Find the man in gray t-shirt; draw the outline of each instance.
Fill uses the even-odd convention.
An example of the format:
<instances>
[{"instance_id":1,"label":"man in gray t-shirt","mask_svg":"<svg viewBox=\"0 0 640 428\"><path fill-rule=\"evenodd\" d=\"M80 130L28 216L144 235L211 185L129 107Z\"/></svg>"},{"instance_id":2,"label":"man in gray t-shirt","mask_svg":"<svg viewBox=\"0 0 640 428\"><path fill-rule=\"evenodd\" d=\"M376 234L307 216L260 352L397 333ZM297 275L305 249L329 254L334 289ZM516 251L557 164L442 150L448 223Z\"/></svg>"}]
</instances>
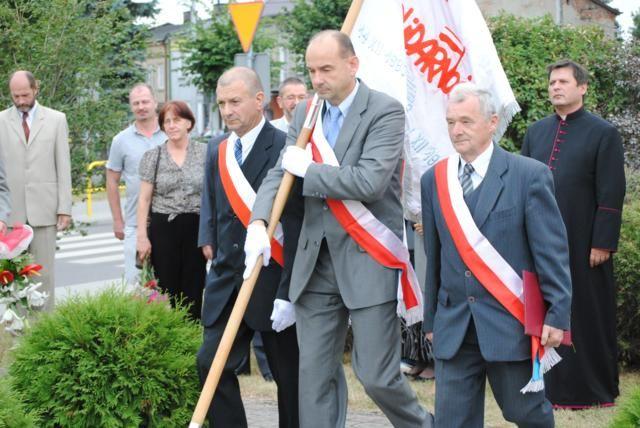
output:
<instances>
[{"instance_id":1,"label":"man in gray t-shirt","mask_svg":"<svg viewBox=\"0 0 640 428\"><path fill-rule=\"evenodd\" d=\"M143 154L166 140L166 136L159 128L157 113L157 104L151 88L145 84L136 84L132 89L129 95L130 108L135 118L135 122L115 136L112 143L107 164L107 178L106 182L107 194L113 220L113 229L115 237L124 241L125 271L125 280L130 284L135 283L138 271L135 267L136 229L136 213L140 183L138 172L139 164ZM118 186L122 177L126 186L126 195L125 214L123 219Z\"/></svg>"}]
</instances>

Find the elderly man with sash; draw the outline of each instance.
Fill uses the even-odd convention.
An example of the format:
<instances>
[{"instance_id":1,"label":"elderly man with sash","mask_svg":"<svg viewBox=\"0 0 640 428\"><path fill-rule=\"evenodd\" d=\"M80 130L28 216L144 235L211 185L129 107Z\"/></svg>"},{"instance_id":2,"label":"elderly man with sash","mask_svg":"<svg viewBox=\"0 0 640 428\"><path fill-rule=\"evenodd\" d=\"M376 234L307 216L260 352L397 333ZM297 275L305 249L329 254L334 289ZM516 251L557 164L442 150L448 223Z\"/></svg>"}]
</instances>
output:
<instances>
[{"instance_id":1,"label":"elderly man with sash","mask_svg":"<svg viewBox=\"0 0 640 428\"><path fill-rule=\"evenodd\" d=\"M345 338L350 318L354 336L352 365L366 392L381 409L396 428L431 426L431 417L418 403L416 396L400 372L400 329L397 310L413 321L421 317L419 288L409 262L408 251L402 242L403 219L400 199L400 175L404 134L404 112L401 104L388 96L370 89L355 77L358 67L358 61L349 37L337 31L323 31L311 38L305 57L312 84L323 104L307 151L293 146L306 118L305 104L298 105L288 136L287 145L276 165L268 174L258 192L245 245L247 277L261 254L267 261L272 250L265 230L278 186L285 170L301 179L301 196L304 201L304 217L293 268L289 297L294 306L300 350L300 422L303 427L344 427L346 418L347 390L342 361ZM403 286L398 290L399 275Z\"/></svg>"},{"instance_id":2,"label":"elderly man with sash","mask_svg":"<svg viewBox=\"0 0 640 428\"><path fill-rule=\"evenodd\" d=\"M199 244L206 258L212 261L206 280L202 313L204 340L197 357L200 379L204 383L242 283L243 261L242 252L247 226L258 188L269 169L274 165L285 142L286 135L265 121L263 114L264 93L259 78L253 70L241 66L227 70L219 79L216 91L217 103L224 121L231 133L209 142L206 160L199 233ZM208 415L210 425L219 428L239 428L248 426L235 370L244 358L254 331L261 331L267 360L278 389L279 427L298 428L298 352L292 307L286 299L289 277L282 275L284 231L280 227L274 239L274 259L261 273L223 372ZM294 229L293 248L298 234Z\"/></svg>"},{"instance_id":3,"label":"elderly man with sash","mask_svg":"<svg viewBox=\"0 0 640 428\"><path fill-rule=\"evenodd\" d=\"M424 237L427 260L424 330L433 342L436 378L436 427L483 427L485 382L487 377L505 419L522 427L554 427L552 405L545 399L543 373L560 359L554 348L560 345L570 320L571 284L566 233L555 198L551 173L542 163L506 152L491 141L498 120L490 93L469 84L461 84L451 94L446 116L450 137L456 153L438 163L421 178ZM541 334L525 336L525 290L531 286L540 291L547 309L542 308Z\"/></svg>"}]
</instances>

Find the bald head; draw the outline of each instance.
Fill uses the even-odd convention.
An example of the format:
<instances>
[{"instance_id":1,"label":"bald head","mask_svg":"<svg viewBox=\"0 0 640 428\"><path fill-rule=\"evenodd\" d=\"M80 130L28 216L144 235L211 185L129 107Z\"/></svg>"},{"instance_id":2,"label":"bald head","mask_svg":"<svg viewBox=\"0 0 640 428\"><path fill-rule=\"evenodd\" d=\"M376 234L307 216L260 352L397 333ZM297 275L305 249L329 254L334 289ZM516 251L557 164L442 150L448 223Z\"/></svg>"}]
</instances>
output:
<instances>
[{"instance_id":1,"label":"bald head","mask_svg":"<svg viewBox=\"0 0 640 428\"><path fill-rule=\"evenodd\" d=\"M34 76L30 71L23 70L19 70L14 72L11 76L9 80L9 86L11 87L12 84L23 85L28 85L31 89L37 90L37 82Z\"/></svg>"},{"instance_id":2,"label":"bald head","mask_svg":"<svg viewBox=\"0 0 640 428\"><path fill-rule=\"evenodd\" d=\"M316 33L310 40L308 46L308 50L321 44L325 45L328 43L334 44L338 49L339 56L344 59L355 56L355 50L349 36L342 32L335 30L326 30Z\"/></svg>"},{"instance_id":3,"label":"bald head","mask_svg":"<svg viewBox=\"0 0 640 428\"><path fill-rule=\"evenodd\" d=\"M246 67L234 67L225 71L218 80L217 85L218 88L222 86L228 86L237 81L243 82L246 86L250 95L255 96L260 92L264 92L260 79L255 71Z\"/></svg>"},{"instance_id":4,"label":"bald head","mask_svg":"<svg viewBox=\"0 0 640 428\"><path fill-rule=\"evenodd\" d=\"M338 106L353 90L356 84L355 78L359 65L358 59L354 53L353 46L348 36L340 32L332 30L318 32L310 41L306 51L305 59L306 65L312 85L319 97L327 101L334 106Z\"/></svg>"},{"instance_id":5,"label":"bald head","mask_svg":"<svg viewBox=\"0 0 640 428\"><path fill-rule=\"evenodd\" d=\"M35 78L31 72L23 70L20 70L13 73L9 81L9 88L13 102L17 109L22 112L27 112L32 109L35 104L36 97L38 90L38 84Z\"/></svg>"}]
</instances>

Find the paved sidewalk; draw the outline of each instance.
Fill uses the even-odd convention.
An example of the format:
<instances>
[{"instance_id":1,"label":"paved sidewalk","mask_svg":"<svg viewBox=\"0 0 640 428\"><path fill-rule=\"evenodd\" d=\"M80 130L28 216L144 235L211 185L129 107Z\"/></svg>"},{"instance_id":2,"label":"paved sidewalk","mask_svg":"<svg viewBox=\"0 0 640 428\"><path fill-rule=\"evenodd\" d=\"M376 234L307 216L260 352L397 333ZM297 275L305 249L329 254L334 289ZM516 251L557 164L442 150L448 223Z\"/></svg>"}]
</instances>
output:
<instances>
[{"instance_id":1,"label":"paved sidewalk","mask_svg":"<svg viewBox=\"0 0 640 428\"><path fill-rule=\"evenodd\" d=\"M277 403L273 401L253 400L244 398L243 401L247 415L248 424L249 428L274 428L278 426L278 420ZM392 426L388 420L382 413L373 411L369 412L360 412L348 411L347 418L346 427L351 428L388 428Z\"/></svg>"}]
</instances>

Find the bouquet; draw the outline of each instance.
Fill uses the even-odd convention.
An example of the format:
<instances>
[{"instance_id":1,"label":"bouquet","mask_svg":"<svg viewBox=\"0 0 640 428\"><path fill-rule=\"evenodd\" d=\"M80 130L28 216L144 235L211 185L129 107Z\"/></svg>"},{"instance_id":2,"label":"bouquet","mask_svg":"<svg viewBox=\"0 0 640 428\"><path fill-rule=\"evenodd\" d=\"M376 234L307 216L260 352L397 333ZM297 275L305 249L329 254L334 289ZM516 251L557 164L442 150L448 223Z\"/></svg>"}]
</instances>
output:
<instances>
[{"instance_id":1,"label":"bouquet","mask_svg":"<svg viewBox=\"0 0 640 428\"><path fill-rule=\"evenodd\" d=\"M168 300L168 296L162 293L158 286L158 281L155 276L155 272L148 257L143 262L141 271L139 275L138 287L135 293L138 297L145 299L147 303L167 301Z\"/></svg>"},{"instance_id":2,"label":"bouquet","mask_svg":"<svg viewBox=\"0 0 640 428\"><path fill-rule=\"evenodd\" d=\"M12 231L5 235L0 235L0 315L0 324L5 325L5 330L14 335L18 335L28 325L27 316L35 310L42 308L48 297L48 293L37 291L41 284L35 280L43 266L34 263L31 254L25 252L33 236L33 230L27 225L16 224Z\"/></svg>"}]
</instances>

